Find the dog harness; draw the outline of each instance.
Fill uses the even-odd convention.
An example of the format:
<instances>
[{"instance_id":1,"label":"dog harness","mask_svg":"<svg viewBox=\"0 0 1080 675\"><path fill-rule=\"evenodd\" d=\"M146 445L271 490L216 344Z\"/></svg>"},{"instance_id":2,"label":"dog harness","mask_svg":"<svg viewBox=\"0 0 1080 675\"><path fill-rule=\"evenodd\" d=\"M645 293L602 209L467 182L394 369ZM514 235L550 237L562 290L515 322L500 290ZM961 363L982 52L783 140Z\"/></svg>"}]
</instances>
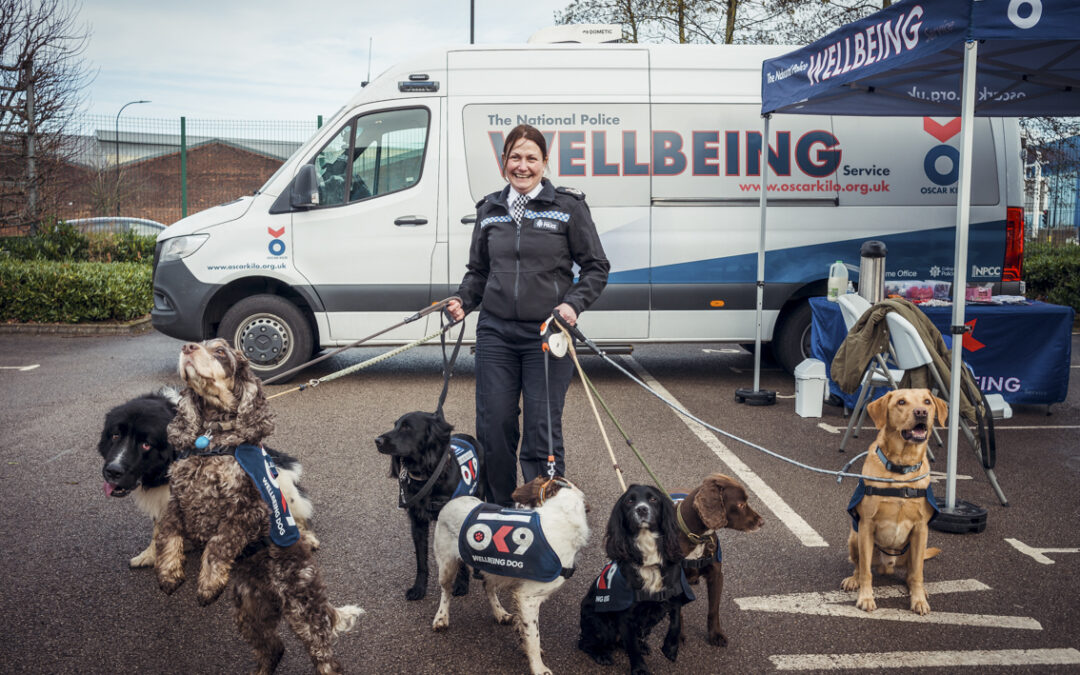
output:
<instances>
[{"instance_id":1,"label":"dog harness","mask_svg":"<svg viewBox=\"0 0 1080 675\"><path fill-rule=\"evenodd\" d=\"M269 529L270 542L280 547L288 547L299 541L299 530L277 481L278 470L272 458L262 446L240 445L233 447L218 446L203 450L192 450L181 452L179 458L194 456L232 455L257 488L261 497L269 505L270 517ZM238 558L249 557L267 545L265 536L245 548Z\"/></svg>"},{"instance_id":2,"label":"dog harness","mask_svg":"<svg viewBox=\"0 0 1080 675\"><path fill-rule=\"evenodd\" d=\"M680 510L681 503L687 498L688 493L671 493L670 497L673 501L680 524L680 527L694 545L704 544L703 556L696 558L687 558L682 561L682 568L687 569L700 569L708 566L714 562L722 562L722 554L717 535L714 531L710 536L697 535L689 531L682 520ZM715 557L711 554L715 547Z\"/></svg>"},{"instance_id":3,"label":"dog harness","mask_svg":"<svg viewBox=\"0 0 1080 675\"><path fill-rule=\"evenodd\" d=\"M871 496L898 497L907 499L920 498L925 498L933 510L928 522L933 521L941 513L930 485L923 489L907 487L901 488L867 486L860 478L849 504L847 510L852 520L852 528L858 533L860 517L857 510L857 506L865 496ZM907 552L910 544L907 544L898 552L882 548L875 543L875 547L887 555L896 556L902 555Z\"/></svg>"},{"instance_id":4,"label":"dog harness","mask_svg":"<svg viewBox=\"0 0 1080 675\"><path fill-rule=\"evenodd\" d=\"M557 554L553 551L545 537L540 522L540 514L535 510L502 508L495 504L481 503L468 514L459 534L458 544L460 557L469 566L495 575L526 579L541 582L550 582L561 576L568 578L572 576L574 567L564 568Z\"/></svg>"},{"instance_id":5,"label":"dog harness","mask_svg":"<svg viewBox=\"0 0 1080 675\"><path fill-rule=\"evenodd\" d=\"M457 435L451 437L450 448L459 466L460 478L451 499L463 496L476 496L479 487L478 474L478 454L474 445L465 438ZM429 494L443 472L450 453L447 453L440 462L430 478L424 479L421 488L411 497L407 496L411 485L421 483L421 479L413 478L404 467L399 473L399 508L405 508ZM438 499L431 502L430 510L437 513L447 503L448 499Z\"/></svg>"},{"instance_id":6,"label":"dog harness","mask_svg":"<svg viewBox=\"0 0 1080 675\"><path fill-rule=\"evenodd\" d=\"M661 602L680 595L684 604L692 601L696 598L689 586L685 573L680 570L680 586L676 588L666 588L656 593L632 588L616 562L609 560L591 587L596 612L611 612L624 611L639 602Z\"/></svg>"}]
</instances>

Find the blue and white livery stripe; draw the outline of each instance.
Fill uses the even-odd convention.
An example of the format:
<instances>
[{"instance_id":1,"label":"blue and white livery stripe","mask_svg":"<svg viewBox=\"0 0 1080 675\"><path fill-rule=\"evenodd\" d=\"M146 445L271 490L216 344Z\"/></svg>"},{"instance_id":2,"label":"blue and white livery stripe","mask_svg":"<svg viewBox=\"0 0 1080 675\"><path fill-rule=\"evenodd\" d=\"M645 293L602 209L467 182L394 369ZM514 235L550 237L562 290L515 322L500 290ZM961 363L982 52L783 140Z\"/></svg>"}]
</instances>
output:
<instances>
[{"instance_id":1,"label":"blue and white livery stripe","mask_svg":"<svg viewBox=\"0 0 1080 675\"><path fill-rule=\"evenodd\" d=\"M483 219L480 224L480 227L483 228L493 223L512 222L513 220L512 216L508 215L502 215L500 216L493 216Z\"/></svg>"},{"instance_id":2,"label":"blue and white livery stripe","mask_svg":"<svg viewBox=\"0 0 1080 675\"><path fill-rule=\"evenodd\" d=\"M544 211L538 212L526 209L523 216L534 220L540 218L555 220L565 223L569 221L570 217L569 213L554 211Z\"/></svg>"}]
</instances>

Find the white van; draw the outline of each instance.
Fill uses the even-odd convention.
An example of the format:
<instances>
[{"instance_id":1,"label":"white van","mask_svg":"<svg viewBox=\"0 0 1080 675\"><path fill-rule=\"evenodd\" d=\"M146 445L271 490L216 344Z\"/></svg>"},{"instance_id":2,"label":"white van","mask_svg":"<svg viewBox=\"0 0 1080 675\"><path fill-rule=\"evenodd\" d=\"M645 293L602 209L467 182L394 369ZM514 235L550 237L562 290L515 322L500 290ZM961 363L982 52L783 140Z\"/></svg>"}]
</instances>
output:
<instances>
[{"instance_id":1,"label":"white van","mask_svg":"<svg viewBox=\"0 0 1080 675\"><path fill-rule=\"evenodd\" d=\"M171 225L160 237L155 257L153 325L162 333L188 341L222 335L242 348L263 377L293 368L322 348L344 345L401 321L404 317L453 293L464 274L477 200L504 185L498 161L505 133L522 121L538 127L549 139L551 181L584 190L611 265L610 283L580 324L585 334L602 342L715 341L753 343L762 125L759 113L761 61L786 51L780 46L613 45L475 46L439 50L388 71L360 91L253 195L198 213ZM830 263L842 259L857 272L861 242L875 238L888 244L887 277L904 280L948 279L952 276L959 121L946 118L866 118L780 115L771 120L769 141L770 185L763 333L781 364L792 370L808 351L810 315L807 298L824 293ZM974 282L1019 281L1023 238L1020 139L1015 120L977 119L976 127L968 277ZM403 343L438 329L437 314L383 335L377 343Z\"/></svg>"}]
</instances>

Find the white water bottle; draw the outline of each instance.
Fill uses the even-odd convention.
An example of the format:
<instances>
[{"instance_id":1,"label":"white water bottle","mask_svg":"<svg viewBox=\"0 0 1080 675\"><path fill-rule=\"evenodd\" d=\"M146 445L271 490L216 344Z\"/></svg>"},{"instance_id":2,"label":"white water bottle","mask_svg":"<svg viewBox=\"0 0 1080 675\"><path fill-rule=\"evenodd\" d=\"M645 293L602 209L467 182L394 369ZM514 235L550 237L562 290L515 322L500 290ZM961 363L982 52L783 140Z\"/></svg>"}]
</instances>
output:
<instances>
[{"instance_id":1,"label":"white water bottle","mask_svg":"<svg viewBox=\"0 0 1080 675\"><path fill-rule=\"evenodd\" d=\"M830 266L827 289L827 299L832 302L837 302L839 295L846 290L848 282L848 274L846 266L839 260L838 260Z\"/></svg>"}]
</instances>

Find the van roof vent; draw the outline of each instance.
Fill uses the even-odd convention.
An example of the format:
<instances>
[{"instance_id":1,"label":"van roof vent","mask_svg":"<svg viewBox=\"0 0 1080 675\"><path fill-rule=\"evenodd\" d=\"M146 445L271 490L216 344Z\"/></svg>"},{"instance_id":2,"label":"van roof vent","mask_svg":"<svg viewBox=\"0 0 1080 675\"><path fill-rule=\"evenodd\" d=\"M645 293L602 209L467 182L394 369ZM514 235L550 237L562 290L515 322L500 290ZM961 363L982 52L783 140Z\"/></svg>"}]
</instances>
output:
<instances>
[{"instance_id":1,"label":"van roof vent","mask_svg":"<svg viewBox=\"0 0 1080 675\"><path fill-rule=\"evenodd\" d=\"M617 43L622 41L622 29L620 24L566 24L546 27L535 32L527 41L531 44L578 43Z\"/></svg>"}]
</instances>

